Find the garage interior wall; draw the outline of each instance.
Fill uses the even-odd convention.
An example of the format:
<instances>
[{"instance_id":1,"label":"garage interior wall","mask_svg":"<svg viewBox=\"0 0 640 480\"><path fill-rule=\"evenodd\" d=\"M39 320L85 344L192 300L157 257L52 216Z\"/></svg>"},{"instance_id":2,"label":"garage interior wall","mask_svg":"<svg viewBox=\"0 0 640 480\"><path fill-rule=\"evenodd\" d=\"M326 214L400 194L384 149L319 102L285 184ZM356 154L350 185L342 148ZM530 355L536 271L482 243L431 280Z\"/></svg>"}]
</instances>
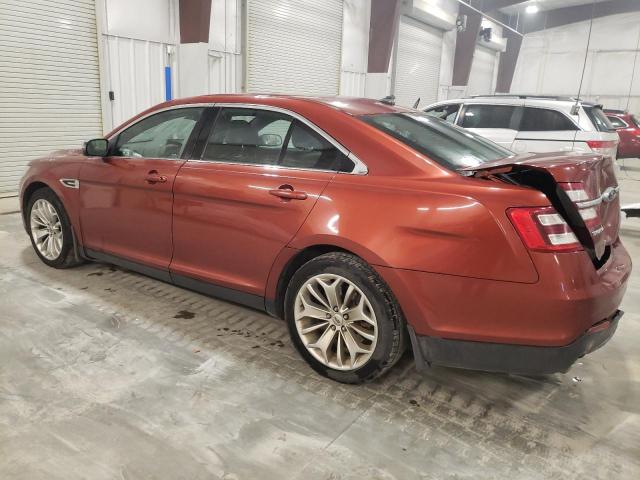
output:
<instances>
[{"instance_id":1,"label":"garage interior wall","mask_svg":"<svg viewBox=\"0 0 640 480\"><path fill-rule=\"evenodd\" d=\"M495 81L497 72L498 60L498 55L496 51L481 45L476 45L471 68L467 90L467 95L486 95L493 94L495 90Z\"/></svg>"},{"instance_id":2,"label":"garage interior wall","mask_svg":"<svg viewBox=\"0 0 640 480\"><path fill-rule=\"evenodd\" d=\"M640 11L594 19L581 97L585 99L602 103L608 108L627 108L628 92L632 92L628 107L631 112L640 112L640 55L637 50L640 37ZM515 71L511 92L576 96L578 92L588 35L589 22L581 22L525 35Z\"/></svg>"},{"instance_id":3,"label":"garage interior wall","mask_svg":"<svg viewBox=\"0 0 640 480\"><path fill-rule=\"evenodd\" d=\"M407 107L412 107L419 98L419 106L425 106L437 101L440 82L440 72L443 42L443 31L404 15L400 19L395 56L395 70L393 76L393 89L396 100L396 104Z\"/></svg>"},{"instance_id":4,"label":"garage interior wall","mask_svg":"<svg viewBox=\"0 0 640 480\"><path fill-rule=\"evenodd\" d=\"M212 0L209 36L208 55L208 91L200 93L238 93L243 91L243 64L242 41L242 0Z\"/></svg>"},{"instance_id":5,"label":"garage interior wall","mask_svg":"<svg viewBox=\"0 0 640 480\"><path fill-rule=\"evenodd\" d=\"M340 95L349 96L365 96L366 79L368 59L368 50L371 4L370 0L344 0L343 13L342 55L340 81Z\"/></svg>"},{"instance_id":6,"label":"garage interior wall","mask_svg":"<svg viewBox=\"0 0 640 480\"><path fill-rule=\"evenodd\" d=\"M19 181L29 161L56 149L69 148L80 148L85 139L102 135L102 116L100 98L99 56L97 38L97 26L94 0L69 0L54 4L45 0L22 1L18 0L1 0L0 17L0 86L0 197L17 195Z\"/></svg>"},{"instance_id":7,"label":"garage interior wall","mask_svg":"<svg viewBox=\"0 0 640 480\"><path fill-rule=\"evenodd\" d=\"M141 111L165 100L166 96L165 79L165 66L171 66L172 92L174 97L179 95L177 47L178 41L178 0L98 0L102 21L103 88L106 93L103 97L104 113L104 130L108 131ZM113 101L108 96L109 91L113 92ZM145 21L139 22L142 17Z\"/></svg>"}]
</instances>

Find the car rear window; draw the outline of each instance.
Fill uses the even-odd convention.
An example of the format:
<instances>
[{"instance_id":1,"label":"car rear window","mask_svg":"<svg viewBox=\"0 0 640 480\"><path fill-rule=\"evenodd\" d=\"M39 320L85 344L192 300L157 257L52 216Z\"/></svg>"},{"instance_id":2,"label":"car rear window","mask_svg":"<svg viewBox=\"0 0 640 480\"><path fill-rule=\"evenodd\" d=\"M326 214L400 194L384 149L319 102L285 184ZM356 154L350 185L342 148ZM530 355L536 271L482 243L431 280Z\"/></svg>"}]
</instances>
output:
<instances>
[{"instance_id":1,"label":"car rear window","mask_svg":"<svg viewBox=\"0 0 640 480\"><path fill-rule=\"evenodd\" d=\"M520 126L520 131L573 131L578 130L577 126L568 118L561 113L557 111L549 109L530 107L525 106Z\"/></svg>"},{"instance_id":2,"label":"car rear window","mask_svg":"<svg viewBox=\"0 0 640 480\"><path fill-rule=\"evenodd\" d=\"M604 132L611 132L615 131L615 129L599 106L593 106L583 105L583 108L590 119L594 125L597 131Z\"/></svg>"},{"instance_id":3,"label":"car rear window","mask_svg":"<svg viewBox=\"0 0 640 480\"><path fill-rule=\"evenodd\" d=\"M634 115L630 115L631 120L632 120L636 127L640 128L640 120Z\"/></svg>"},{"instance_id":4,"label":"car rear window","mask_svg":"<svg viewBox=\"0 0 640 480\"><path fill-rule=\"evenodd\" d=\"M368 124L389 135L444 166L453 170L476 166L491 161L515 155L512 152L492 142L464 129L449 124L444 121L420 112L409 112L405 113L391 113L360 116Z\"/></svg>"}]
</instances>

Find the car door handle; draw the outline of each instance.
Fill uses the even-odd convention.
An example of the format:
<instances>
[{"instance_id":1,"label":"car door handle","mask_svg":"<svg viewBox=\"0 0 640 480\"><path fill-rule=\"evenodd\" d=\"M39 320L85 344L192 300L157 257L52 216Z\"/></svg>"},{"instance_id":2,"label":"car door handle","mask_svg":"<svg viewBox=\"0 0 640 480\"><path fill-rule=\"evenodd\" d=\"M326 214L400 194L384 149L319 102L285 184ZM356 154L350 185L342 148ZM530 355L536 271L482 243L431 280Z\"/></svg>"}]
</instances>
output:
<instances>
[{"instance_id":1,"label":"car door handle","mask_svg":"<svg viewBox=\"0 0 640 480\"><path fill-rule=\"evenodd\" d=\"M307 192L295 191L291 187L287 187L283 186L278 189L269 190L269 194L279 197L286 200L304 200L308 198Z\"/></svg>"},{"instance_id":2,"label":"car door handle","mask_svg":"<svg viewBox=\"0 0 640 480\"><path fill-rule=\"evenodd\" d=\"M159 175L157 171L153 170L151 171L150 171L145 179L146 182L150 184L163 183L167 182L167 177L162 175Z\"/></svg>"}]
</instances>

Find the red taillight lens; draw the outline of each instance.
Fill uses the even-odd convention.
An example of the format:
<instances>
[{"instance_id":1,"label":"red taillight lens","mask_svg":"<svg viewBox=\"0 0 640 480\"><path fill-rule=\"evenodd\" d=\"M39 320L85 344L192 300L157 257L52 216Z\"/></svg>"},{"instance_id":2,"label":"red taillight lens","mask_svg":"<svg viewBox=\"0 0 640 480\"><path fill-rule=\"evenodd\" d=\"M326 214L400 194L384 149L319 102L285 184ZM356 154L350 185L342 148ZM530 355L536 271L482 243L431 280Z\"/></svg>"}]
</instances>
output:
<instances>
[{"instance_id":1,"label":"red taillight lens","mask_svg":"<svg viewBox=\"0 0 640 480\"><path fill-rule=\"evenodd\" d=\"M523 207L507 209L507 213L513 225L527 247L531 250L553 252L570 252L582 250L582 246L569 226L553 207Z\"/></svg>"},{"instance_id":2,"label":"red taillight lens","mask_svg":"<svg viewBox=\"0 0 640 480\"><path fill-rule=\"evenodd\" d=\"M591 140L590 140L586 142L588 146L592 149L605 149L612 148L616 147L618 142L616 141Z\"/></svg>"},{"instance_id":3,"label":"red taillight lens","mask_svg":"<svg viewBox=\"0 0 640 480\"><path fill-rule=\"evenodd\" d=\"M532 250L558 252L568 252L582 250L581 245L571 228L553 207L524 207L508 209L507 213L518 233L527 247ZM575 203L586 226L594 237L602 231L602 224L599 213L594 206L581 207L581 203L590 201L583 184L579 182L563 182L558 184L564 189L570 199Z\"/></svg>"}]
</instances>

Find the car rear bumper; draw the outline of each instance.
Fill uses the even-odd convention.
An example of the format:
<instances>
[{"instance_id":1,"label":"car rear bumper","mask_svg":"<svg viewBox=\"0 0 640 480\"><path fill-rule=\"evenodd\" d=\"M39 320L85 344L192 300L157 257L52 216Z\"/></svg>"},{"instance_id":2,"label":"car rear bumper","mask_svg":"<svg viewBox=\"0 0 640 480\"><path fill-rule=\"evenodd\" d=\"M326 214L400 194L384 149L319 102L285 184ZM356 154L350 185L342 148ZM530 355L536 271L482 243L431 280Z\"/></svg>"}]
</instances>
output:
<instances>
[{"instance_id":1,"label":"car rear bumper","mask_svg":"<svg viewBox=\"0 0 640 480\"><path fill-rule=\"evenodd\" d=\"M435 365L492 372L508 373L526 375L541 375L568 371L576 360L596 350L608 342L616 330L623 311L617 310L614 314L598 323L570 344L558 347L546 347L456 340L417 335L413 329L409 329L416 364L419 370L431 365Z\"/></svg>"}]
</instances>

